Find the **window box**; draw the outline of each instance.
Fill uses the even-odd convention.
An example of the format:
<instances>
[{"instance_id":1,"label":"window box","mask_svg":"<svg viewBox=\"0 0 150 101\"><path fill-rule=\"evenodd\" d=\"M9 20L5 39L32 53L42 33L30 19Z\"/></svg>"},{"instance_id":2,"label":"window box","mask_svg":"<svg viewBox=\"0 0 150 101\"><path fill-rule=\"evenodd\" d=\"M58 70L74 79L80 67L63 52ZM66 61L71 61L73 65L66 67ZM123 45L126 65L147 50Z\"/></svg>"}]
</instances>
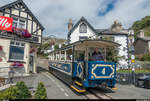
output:
<instances>
[{"instance_id":1,"label":"window box","mask_svg":"<svg viewBox=\"0 0 150 101\"><path fill-rule=\"evenodd\" d=\"M14 27L12 28L12 32L19 36L21 36L25 38L29 38L33 36L28 32L28 30L22 28L18 28Z\"/></svg>"},{"instance_id":2,"label":"window box","mask_svg":"<svg viewBox=\"0 0 150 101\"><path fill-rule=\"evenodd\" d=\"M13 63L9 65L12 67L17 67L21 68L24 67L24 64L19 62L13 62Z\"/></svg>"}]
</instances>

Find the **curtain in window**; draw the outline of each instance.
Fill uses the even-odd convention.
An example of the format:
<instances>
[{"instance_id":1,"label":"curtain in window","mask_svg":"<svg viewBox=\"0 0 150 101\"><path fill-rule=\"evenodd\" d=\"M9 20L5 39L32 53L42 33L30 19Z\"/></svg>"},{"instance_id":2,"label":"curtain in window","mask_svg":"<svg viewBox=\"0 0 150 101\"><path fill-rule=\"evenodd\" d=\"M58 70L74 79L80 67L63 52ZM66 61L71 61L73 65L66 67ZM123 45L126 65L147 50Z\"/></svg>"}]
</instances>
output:
<instances>
[{"instance_id":1,"label":"curtain in window","mask_svg":"<svg viewBox=\"0 0 150 101\"><path fill-rule=\"evenodd\" d=\"M10 46L10 55L9 59L12 60L24 60L24 47L12 46Z\"/></svg>"}]
</instances>

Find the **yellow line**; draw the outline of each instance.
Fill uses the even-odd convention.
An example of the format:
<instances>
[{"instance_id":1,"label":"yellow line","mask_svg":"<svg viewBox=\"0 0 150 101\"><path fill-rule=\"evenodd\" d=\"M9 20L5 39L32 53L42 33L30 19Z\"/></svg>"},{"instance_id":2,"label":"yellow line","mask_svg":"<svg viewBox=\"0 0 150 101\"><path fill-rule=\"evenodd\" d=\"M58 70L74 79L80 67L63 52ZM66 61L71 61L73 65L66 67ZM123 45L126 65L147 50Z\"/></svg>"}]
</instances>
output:
<instances>
[{"instance_id":1,"label":"yellow line","mask_svg":"<svg viewBox=\"0 0 150 101\"><path fill-rule=\"evenodd\" d=\"M74 82L80 86L82 86L82 83L81 83L77 81Z\"/></svg>"},{"instance_id":2,"label":"yellow line","mask_svg":"<svg viewBox=\"0 0 150 101\"><path fill-rule=\"evenodd\" d=\"M117 90L119 88L112 88L112 90Z\"/></svg>"},{"instance_id":3,"label":"yellow line","mask_svg":"<svg viewBox=\"0 0 150 101\"><path fill-rule=\"evenodd\" d=\"M71 84L71 88L72 88L78 92L81 93L81 92L85 92L87 90L79 90L73 86Z\"/></svg>"}]
</instances>

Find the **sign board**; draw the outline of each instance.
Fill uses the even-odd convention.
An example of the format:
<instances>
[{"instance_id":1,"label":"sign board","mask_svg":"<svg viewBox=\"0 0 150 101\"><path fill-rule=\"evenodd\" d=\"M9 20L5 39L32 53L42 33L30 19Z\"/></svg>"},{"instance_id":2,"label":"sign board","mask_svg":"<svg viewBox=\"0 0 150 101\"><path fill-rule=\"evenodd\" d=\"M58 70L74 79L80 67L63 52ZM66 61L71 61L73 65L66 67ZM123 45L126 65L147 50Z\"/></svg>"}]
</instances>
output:
<instances>
[{"instance_id":1,"label":"sign board","mask_svg":"<svg viewBox=\"0 0 150 101\"><path fill-rule=\"evenodd\" d=\"M135 63L135 60L133 59L131 59L131 63Z\"/></svg>"},{"instance_id":2,"label":"sign board","mask_svg":"<svg viewBox=\"0 0 150 101\"><path fill-rule=\"evenodd\" d=\"M0 30L3 30L12 32L12 29L13 19L9 17L1 16L0 17Z\"/></svg>"}]
</instances>

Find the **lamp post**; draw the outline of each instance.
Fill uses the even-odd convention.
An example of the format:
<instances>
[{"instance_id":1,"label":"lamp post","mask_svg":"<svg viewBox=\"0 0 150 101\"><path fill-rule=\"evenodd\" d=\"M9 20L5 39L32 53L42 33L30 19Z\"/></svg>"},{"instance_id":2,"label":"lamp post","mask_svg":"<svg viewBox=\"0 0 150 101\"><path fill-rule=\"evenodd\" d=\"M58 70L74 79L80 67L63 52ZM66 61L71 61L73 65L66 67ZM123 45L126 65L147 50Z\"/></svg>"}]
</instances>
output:
<instances>
[{"instance_id":1,"label":"lamp post","mask_svg":"<svg viewBox=\"0 0 150 101\"><path fill-rule=\"evenodd\" d=\"M9 84L12 83L13 83L13 78L15 73L12 67L10 67L10 71L8 72L9 80Z\"/></svg>"},{"instance_id":2,"label":"lamp post","mask_svg":"<svg viewBox=\"0 0 150 101\"><path fill-rule=\"evenodd\" d=\"M132 84L135 84L135 65L133 63L132 72L132 81L133 79Z\"/></svg>"}]
</instances>

